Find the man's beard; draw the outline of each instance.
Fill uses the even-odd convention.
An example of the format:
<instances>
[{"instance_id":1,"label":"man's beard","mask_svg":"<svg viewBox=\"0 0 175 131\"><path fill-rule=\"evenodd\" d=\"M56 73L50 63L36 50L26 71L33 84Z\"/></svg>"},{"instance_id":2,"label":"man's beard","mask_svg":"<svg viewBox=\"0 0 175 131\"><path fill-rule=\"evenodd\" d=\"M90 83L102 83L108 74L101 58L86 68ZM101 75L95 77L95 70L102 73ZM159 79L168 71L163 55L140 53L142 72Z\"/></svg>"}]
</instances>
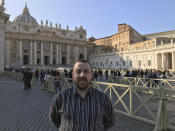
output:
<instances>
[{"instance_id":1,"label":"man's beard","mask_svg":"<svg viewBox=\"0 0 175 131\"><path fill-rule=\"evenodd\" d=\"M84 78L80 78L76 81L75 82L74 80L75 84L79 90L84 90L88 88L91 82L92 81L86 81L88 80Z\"/></svg>"}]
</instances>

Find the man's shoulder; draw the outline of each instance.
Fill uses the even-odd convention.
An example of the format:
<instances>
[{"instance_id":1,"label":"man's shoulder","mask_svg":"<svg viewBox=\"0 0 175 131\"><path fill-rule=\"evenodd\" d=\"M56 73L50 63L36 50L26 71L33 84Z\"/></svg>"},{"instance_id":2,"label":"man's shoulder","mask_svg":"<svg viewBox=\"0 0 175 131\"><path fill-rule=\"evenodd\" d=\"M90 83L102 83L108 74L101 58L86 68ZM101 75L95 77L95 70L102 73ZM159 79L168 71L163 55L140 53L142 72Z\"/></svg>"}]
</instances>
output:
<instances>
[{"instance_id":1,"label":"man's shoulder","mask_svg":"<svg viewBox=\"0 0 175 131\"><path fill-rule=\"evenodd\" d=\"M96 94L103 97L105 96L106 97L107 96L103 91L98 89L94 87L92 87L92 91Z\"/></svg>"}]
</instances>

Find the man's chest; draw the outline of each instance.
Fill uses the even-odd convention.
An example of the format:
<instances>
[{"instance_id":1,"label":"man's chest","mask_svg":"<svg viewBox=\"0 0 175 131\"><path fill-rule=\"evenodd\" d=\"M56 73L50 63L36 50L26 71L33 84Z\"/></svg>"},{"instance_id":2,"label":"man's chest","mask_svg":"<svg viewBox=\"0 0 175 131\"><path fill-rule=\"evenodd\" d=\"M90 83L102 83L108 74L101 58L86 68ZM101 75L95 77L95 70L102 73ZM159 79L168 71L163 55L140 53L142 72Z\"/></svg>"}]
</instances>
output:
<instances>
[{"instance_id":1,"label":"man's chest","mask_svg":"<svg viewBox=\"0 0 175 131\"><path fill-rule=\"evenodd\" d=\"M65 99L63 104L59 111L59 112L61 115L62 119L70 121L83 123L86 122L91 122L102 119L104 111L104 107L102 102L101 102L99 98L91 97L87 97L84 99L83 99L79 97L75 97L67 99Z\"/></svg>"}]
</instances>

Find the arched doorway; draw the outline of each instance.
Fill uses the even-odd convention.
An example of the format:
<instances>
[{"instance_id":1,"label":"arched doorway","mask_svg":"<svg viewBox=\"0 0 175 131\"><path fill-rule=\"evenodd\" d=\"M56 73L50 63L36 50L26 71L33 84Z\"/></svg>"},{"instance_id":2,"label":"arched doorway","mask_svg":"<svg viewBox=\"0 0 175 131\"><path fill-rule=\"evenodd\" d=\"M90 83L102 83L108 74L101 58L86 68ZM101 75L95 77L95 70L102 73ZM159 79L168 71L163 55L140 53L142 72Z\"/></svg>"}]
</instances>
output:
<instances>
[{"instance_id":1,"label":"arched doorway","mask_svg":"<svg viewBox=\"0 0 175 131\"><path fill-rule=\"evenodd\" d=\"M49 56L44 56L44 64L47 65L49 64Z\"/></svg>"},{"instance_id":2,"label":"arched doorway","mask_svg":"<svg viewBox=\"0 0 175 131\"><path fill-rule=\"evenodd\" d=\"M79 57L79 59L84 59L84 58L83 54L80 54Z\"/></svg>"},{"instance_id":3,"label":"arched doorway","mask_svg":"<svg viewBox=\"0 0 175 131\"><path fill-rule=\"evenodd\" d=\"M66 65L66 58L64 57L62 57L62 65Z\"/></svg>"},{"instance_id":4,"label":"arched doorway","mask_svg":"<svg viewBox=\"0 0 175 131\"><path fill-rule=\"evenodd\" d=\"M23 60L24 65L27 65L29 63L29 59L28 55L24 55L24 62Z\"/></svg>"}]
</instances>

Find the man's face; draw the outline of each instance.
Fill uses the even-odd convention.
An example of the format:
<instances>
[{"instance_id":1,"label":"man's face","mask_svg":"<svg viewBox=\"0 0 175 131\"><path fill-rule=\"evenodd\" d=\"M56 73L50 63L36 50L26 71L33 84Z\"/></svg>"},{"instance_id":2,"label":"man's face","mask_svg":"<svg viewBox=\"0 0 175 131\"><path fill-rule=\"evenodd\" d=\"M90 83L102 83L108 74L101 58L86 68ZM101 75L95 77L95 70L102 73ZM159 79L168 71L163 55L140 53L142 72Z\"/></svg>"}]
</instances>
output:
<instances>
[{"instance_id":1,"label":"man's face","mask_svg":"<svg viewBox=\"0 0 175 131\"><path fill-rule=\"evenodd\" d=\"M79 90L83 90L88 88L91 82L93 75L91 68L91 66L87 63L81 62L77 62L74 66L72 75L73 79L73 81L74 81L76 85Z\"/></svg>"}]
</instances>

